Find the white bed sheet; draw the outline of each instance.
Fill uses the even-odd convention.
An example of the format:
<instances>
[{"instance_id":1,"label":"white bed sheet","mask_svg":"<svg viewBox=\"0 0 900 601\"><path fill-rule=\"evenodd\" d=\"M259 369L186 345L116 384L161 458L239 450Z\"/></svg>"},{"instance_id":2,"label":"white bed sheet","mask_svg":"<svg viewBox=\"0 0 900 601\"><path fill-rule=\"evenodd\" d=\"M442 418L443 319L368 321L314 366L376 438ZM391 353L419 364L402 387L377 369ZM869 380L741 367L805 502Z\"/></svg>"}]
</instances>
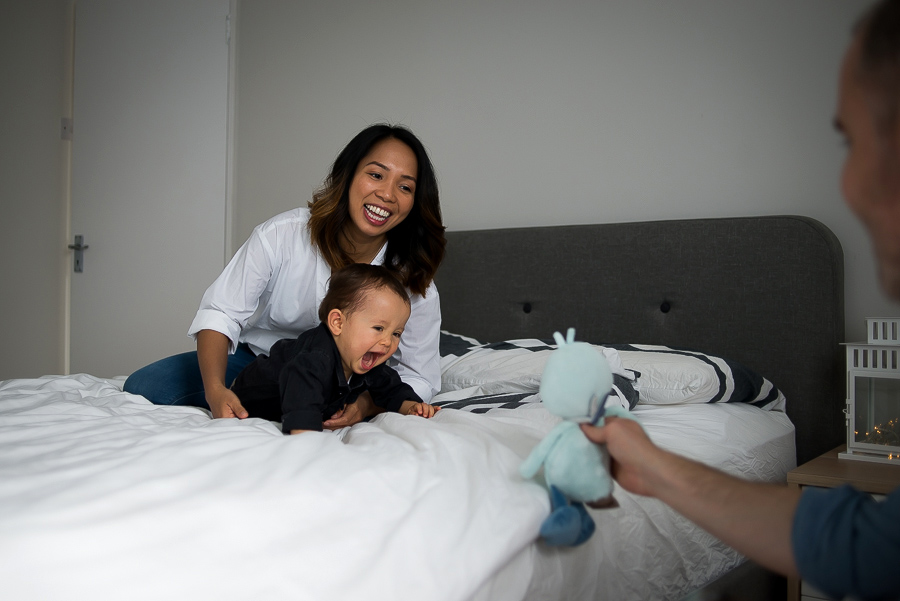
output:
<instances>
[{"instance_id":1,"label":"white bed sheet","mask_svg":"<svg viewBox=\"0 0 900 601\"><path fill-rule=\"evenodd\" d=\"M745 561L741 555L655 499L633 495L617 487L614 494L621 507L614 510L590 510L597 526L596 532L586 544L575 549L532 545L525 548L479 593L478 600L499 599L497 587L519 587L522 600L539 601L549 599L592 600L679 600ZM668 406L637 406L633 413L654 441L660 446L736 475L759 481L784 482L788 471L796 466L793 425L785 414L779 411L764 411L750 405L736 403ZM544 413L540 405L526 405L514 411ZM490 416L507 410L497 409Z\"/></svg>"},{"instance_id":2,"label":"white bed sheet","mask_svg":"<svg viewBox=\"0 0 900 601\"><path fill-rule=\"evenodd\" d=\"M9 381L0 385L0 578L6 599L28 599L464 599L533 538L549 506L543 489L514 475L527 445L505 421L449 410L433 420L389 414L340 433L313 433L289 437L264 420L212 420L202 409L158 406L118 390L118 383L80 377Z\"/></svg>"},{"instance_id":3,"label":"white bed sheet","mask_svg":"<svg viewBox=\"0 0 900 601\"><path fill-rule=\"evenodd\" d=\"M739 563L742 558L655 501L616 490L621 509L593 512L599 529L587 545L574 549L551 549L533 542L550 505L543 487L518 477L518 465L557 420L538 404L477 414L444 409L432 420L388 414L339 432L283 436L275 425L261 420L211 420L207 411L185 407L159 407L120 390L122 383L82 375L0 382L0 581L14 599L423 599L520 601L524 599L676 599ZM784 414L743 405L639 406L635 414L658 444L733 472L778 482L793 465L793 428ZM734 454L735 437L745 438L744 451Z\"/></svg>"}]
</instances>

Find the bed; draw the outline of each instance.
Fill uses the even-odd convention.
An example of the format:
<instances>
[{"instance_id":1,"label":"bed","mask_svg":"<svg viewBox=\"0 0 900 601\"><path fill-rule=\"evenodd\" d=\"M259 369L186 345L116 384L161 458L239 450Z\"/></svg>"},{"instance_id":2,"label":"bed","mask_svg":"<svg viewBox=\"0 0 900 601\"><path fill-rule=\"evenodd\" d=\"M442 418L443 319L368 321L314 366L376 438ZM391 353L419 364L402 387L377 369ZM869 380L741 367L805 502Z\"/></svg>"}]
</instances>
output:
<instances>
[{"instance_id":1,"label":"bed","mask_svg":"<svg viewBox=\"0 0 900 601\"><path fill-rule=\"evenodd\" d=\"M837 445L843 439L843 387L839 343L843 341L843 260L839 242L825 226L807 217L777 216L448 232L447 258L437 277L442 303L442 409L432 420L387 414L338 432L283 436L276 424L262 420L211 420L207 411L189 407L158 407L121 391L122 379L79 374L0 382L0 583L10 599L427 599L431 600L680 599L742 564L740 556L656 501L616 490L617 509L591 510L598 530L585 545L554 549L537 540L539 526L550 510L542 480L522 480L517 467L556 422L537 395L542 367L553 350L552 333L574 326L577 339L596 345L614 367L617 401L630 408L658 444L747 478L782 482L791 467Z\"/></svg>"}]
</instances>

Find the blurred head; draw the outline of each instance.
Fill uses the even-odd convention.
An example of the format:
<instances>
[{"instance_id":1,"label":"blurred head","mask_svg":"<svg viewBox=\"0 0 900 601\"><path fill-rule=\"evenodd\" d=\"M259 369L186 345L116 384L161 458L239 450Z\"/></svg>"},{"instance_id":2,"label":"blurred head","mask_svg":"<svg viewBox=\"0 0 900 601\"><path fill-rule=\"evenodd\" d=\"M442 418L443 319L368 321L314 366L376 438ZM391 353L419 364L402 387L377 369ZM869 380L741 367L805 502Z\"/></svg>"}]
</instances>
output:
<instances>
[{"instance_id":1,"label":"blurred head","mask_svg":"<svg viewBox=\"0 0 900 601\"><path fill-rule=\"evenodd\" d=\"M341 357L345 375L349 378L352 373L362 374L383 363L397 350L402 333L410 314L410 301L405 289L391 272L384 267L365 264L353 264L337 272L332 276L328 291L319 308L319 319L326 324L334 339Z\"/></svg>"},{"instance_id":2,"label":"blurred head","mask_svg":"<svg viewBox=\"0 0 900 601\"><path fill-rule=\"evenodd\" d=\"M896 136L900 111L900 0L883 0L876 4L865 14L855 27L855 42L859 43L855 75L859 84L863 87L879 133L889 138Z\"/></svg>"},{"instance_id":3,"label":"blurred head","mask_svg":"<svg viewBox=\"0 0 900 601\"><path fill-rule=\"evenodd\" d=\"M846 140L847 152L841 180L842 193L848 205L866 226L872 240L882 287L889 296L900 301L900 118L900 0L886 0L877 4L867 13L856 27L853 40L844 58L840 73L838 106L835 124Z\"/></svg>"}]
</instances>

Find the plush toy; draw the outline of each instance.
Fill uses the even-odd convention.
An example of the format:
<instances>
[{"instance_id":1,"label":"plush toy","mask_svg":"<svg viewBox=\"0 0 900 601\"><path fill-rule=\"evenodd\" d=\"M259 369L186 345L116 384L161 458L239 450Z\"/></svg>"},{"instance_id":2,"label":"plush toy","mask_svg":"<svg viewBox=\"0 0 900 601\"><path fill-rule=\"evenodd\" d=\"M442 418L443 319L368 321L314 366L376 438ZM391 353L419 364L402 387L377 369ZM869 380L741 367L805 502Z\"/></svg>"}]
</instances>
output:
<instances>
[{"instance_id":1,"label":"plush toy","mask_svg":"<svg viewBox=\"0 0 900 601\"><path fill-rule=\"evenodd\" d=\"M540 392L543 403L549 411L564 419L534 449L519 468L523 478L533 478L543 465L545 480L550 490L552 511L541 527L541 535L547 544L573 546L584 543L594 533L595 525L583 504L596 508L618 506L612 495L613 483L609 470L610 460L605 448L588 440L579 427L579 423L601 423L604 414L629 417L628 411L620 407L606 407L606 401L612 390L612 375L608 362L598 350L586 343L574 341L574 328L569 328L565 341L559 332L553 334L559 348L548 359L541 379Z\"/></svg>"}]
</instances>

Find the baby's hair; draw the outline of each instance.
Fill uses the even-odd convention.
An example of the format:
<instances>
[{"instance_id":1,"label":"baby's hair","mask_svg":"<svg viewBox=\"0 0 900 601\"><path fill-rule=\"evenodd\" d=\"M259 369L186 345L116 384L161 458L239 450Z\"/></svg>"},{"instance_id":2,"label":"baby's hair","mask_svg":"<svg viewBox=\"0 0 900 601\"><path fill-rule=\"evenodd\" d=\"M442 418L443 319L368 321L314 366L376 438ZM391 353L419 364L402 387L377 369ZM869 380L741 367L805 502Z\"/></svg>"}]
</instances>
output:
<instances>
[{"instance_id":1,"label":"baby's hair","mask_svg":"<svg viewBox=\"0 0 900 601\"><path fill-rule=\"evenodd\" d=\"M369 291L385 288L395 293L410 307L410 299L406 290L397 277L384 266L356 263L343 268L333 273L330 279L329 288L319 307L318 315L321 322L326 322L328 313L334 309L338 309L345 314L349 314L359 309Z\"/></svg>"}]
</instances>

